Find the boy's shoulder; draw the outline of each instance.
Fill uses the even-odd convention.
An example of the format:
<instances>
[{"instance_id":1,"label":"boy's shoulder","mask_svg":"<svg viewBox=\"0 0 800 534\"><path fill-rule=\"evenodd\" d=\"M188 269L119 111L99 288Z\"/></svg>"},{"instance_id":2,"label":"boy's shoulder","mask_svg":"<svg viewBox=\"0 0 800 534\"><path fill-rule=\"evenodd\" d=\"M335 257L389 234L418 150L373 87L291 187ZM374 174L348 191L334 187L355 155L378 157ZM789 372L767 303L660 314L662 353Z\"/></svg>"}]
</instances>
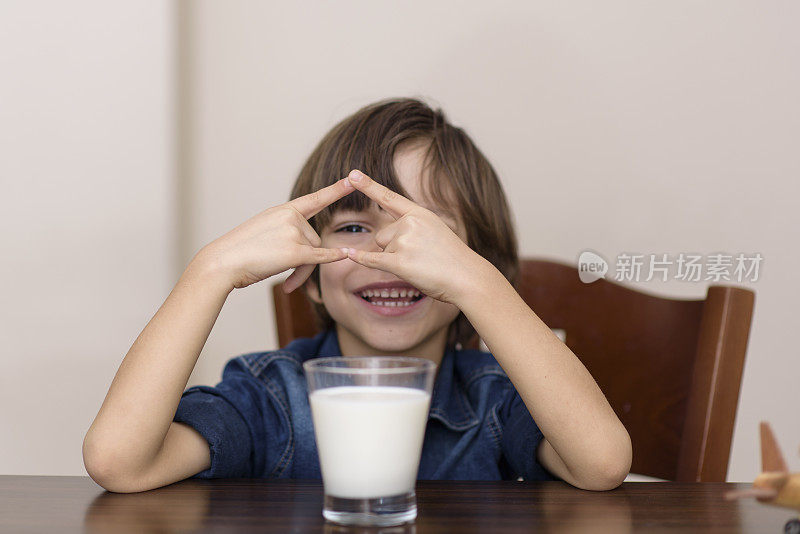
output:
<instances>
[{"instance_id":1,"label":"boy's shoulder","mask_svg":"<svg viewBox=\"0 0 800 534\"><path fill-rule=\"evenodd\" d=\"M302 365L306 360L317 357L325 340L325 333L323 332L311 338L297 338L283 348L276 350L247 353L231 359L226 366L226 372L230 366L232 370L245 371L256 377L263 377L271 371L283 368L293 372L302 372Z\"/></svg>"},{"instance_id":2,"label":"boy's shoulder","mask_svg":"<svg viewBox=\"0 0 800 534\"><path fill-rule=\"evenodd\" d=\"M498 380L502 382L511 381L508 377L492 354L474 349L464 349L455 351L453 361L455 369L454 370L464 387L467 388L479 381L493 381Z\"/></svg>"}]
</instances>

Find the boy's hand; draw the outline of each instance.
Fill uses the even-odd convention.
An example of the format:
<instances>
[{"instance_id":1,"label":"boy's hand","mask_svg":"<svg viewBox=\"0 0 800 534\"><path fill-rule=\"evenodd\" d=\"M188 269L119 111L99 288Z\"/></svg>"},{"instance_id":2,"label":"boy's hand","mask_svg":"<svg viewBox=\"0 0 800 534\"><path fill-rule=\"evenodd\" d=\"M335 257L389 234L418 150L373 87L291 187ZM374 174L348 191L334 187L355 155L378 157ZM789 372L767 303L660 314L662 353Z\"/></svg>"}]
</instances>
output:
<instances>
[{"instance_id":1,"label":"boy's hand","mask_svg":"<svg viewBox=\"0 0 800 534\"><path fill-rule=\"evenodd\" d=\"M360 171L354 170L347 176L354 187L373 200L396 220L375 234L375 240L384 252L372 252L349 249L349 258L360 264L389 272L401 278L432 298L458 306L462 296L476 284L492 265L469 247L441 218L431 211L377 183Z\"/></svg>"},{"instance_id":2,"label":"boy's hand","mask_svg":"<svg viewBox=\"0 0 800 534\"><path fill-rule=\"evenodd\" d=\"M317 191L263 211L204 247L199 254L202 259L211 263L222 272L233 288L243 288L293 267L298 267L283 283L283 290L288 293L300 286L310 276L316 264L338 261L347 258L346 250L325 248L320 248L321 240L307 220L326 207L354 190L351 184L344 178L335 183Z\"/></svg>"}]
</instances>

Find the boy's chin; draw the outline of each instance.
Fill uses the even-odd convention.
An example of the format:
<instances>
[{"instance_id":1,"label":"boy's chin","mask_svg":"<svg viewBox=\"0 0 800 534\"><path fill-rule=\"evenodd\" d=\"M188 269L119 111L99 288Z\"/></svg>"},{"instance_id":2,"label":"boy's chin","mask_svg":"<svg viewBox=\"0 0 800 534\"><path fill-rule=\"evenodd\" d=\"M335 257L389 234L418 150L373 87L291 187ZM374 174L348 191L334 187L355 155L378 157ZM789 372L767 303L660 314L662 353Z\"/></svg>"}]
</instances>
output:
<instances>
[{"instance_id":1,"label":"boy's chin","mask_svg":"<svg viewBox=\"0 0 800 534\"><path fill-rule=\"evenodd\" d=\"M412 356L414 354L406 354L415 349L423 340L422 333L399 331L381 332L372 332L363 336L361 340L378 353L400 354Z\"/></svg>"},{"instance_id":2,"label":"boy's chin","mask_svg":"<svg viewBox=\"0 0 800 534\"><path fill-rule=\"evenodd\" d=\"M366 340L369 346L375 349L379 352L386 353L391 353L404 354L414 348L418 344L413 342L414 340L407 338L403 339L393 340L380 339L382 340L372 339Z\"/></svg>"}]
</instances>

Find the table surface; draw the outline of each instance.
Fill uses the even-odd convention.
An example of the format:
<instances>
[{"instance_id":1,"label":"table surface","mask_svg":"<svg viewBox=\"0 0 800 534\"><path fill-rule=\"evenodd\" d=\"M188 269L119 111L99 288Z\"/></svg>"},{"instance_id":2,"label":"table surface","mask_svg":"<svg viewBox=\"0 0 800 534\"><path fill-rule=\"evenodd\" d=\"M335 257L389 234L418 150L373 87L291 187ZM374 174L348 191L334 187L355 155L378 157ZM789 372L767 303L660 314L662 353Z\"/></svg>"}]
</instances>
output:
<instances>
[{"instance_id":1,"label":"table surface","mask_svg":"<svg viewBox=\"0 0 800 534\"><path fill-rule=\"evenodd\" d=\"M187 480L159 489L133 494L108 493L87 477L53 477L0 475L0 532L86 532L90 533L247 532L404 533L455 532L460 533L573 532L616 533L635 532L783 532L785 524L798 516L796 511L765 505L753 500L726 501L723 494L730 489L748 488L749 484L717 483L628 482L614 490L605 492L582 491L563 482L488 482L420 481L417 486L419 515L415 523L387 529L344 528L325 522L321 516L323 485L318 481L246 479Z\"/></svg>"}]
</instances>

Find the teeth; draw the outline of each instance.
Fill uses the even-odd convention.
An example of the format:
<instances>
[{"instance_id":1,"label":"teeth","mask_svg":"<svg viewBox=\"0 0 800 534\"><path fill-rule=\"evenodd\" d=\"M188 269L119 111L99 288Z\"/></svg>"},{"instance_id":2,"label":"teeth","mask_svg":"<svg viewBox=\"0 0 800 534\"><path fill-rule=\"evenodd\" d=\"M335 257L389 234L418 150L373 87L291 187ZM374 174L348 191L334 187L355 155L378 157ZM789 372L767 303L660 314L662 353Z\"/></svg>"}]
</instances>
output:
<instances>
[{"instance_id":1,"label":"teeth","mask_svg":"<svg viewBox=\"0 0 800 534\"><path fill-rule=\"evenodd\" d=\"M361 292L361 296L367 298L377 297L386 298L402 298L406 297L415 298L420 296L420 292L416 290L410 290L402 289L401 290L393 289L389 290L386 289L382 290L365 290Z\"/></svg>"},{"instance_id":2,"label":"teeth","mask_svg":"<svg viewBox=\"0 0 800 534\"><path fill-rule=\"evenodd\" d=\"M381 301L377 301L369 303L377 306L396 307L407 307L412 304L409 302L382 301Z\"/></svg>"},{"instance_id":3,"label":"teeth","mask_svg":"<svg viewBox=\"0 0 800 534\"><path fill-rule=\"evenodd\" d=\"M398 307L407 307L411 305L411 302L389 301L373 301L369 304L377 306Z\"/></svg>"}]
</instances>

